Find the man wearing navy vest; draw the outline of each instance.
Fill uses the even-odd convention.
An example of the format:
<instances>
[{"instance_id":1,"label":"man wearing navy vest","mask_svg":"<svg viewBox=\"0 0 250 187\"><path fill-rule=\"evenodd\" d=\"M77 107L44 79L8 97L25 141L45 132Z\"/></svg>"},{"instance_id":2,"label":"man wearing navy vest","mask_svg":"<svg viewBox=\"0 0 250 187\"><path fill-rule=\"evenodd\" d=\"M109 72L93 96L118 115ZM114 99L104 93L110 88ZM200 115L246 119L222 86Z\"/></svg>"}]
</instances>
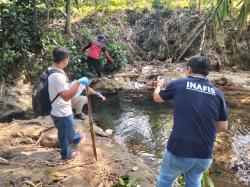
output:
<instances>
[{"instance_id":1,"label":"man wearing navy vest","mask_svg":"<svg viewBox=\"0 0 250 187\"><path fill-rule=\"evenodd\" d=\"M157 187L171 187L174 181L179 175L184 174L186 179L185 184L186 187L201 187L201 181L203 174L203 172L209 168L212 162L214 141L216 137L216 133L227 130L228 122L228 116L227 109L223 93L218 90L207 78L210 68L210 61L207 56L195 56L190 58L187 64L187 77L175 80L171 82L163 89L165 82L158 77L157 86L154 92L154 100L157 102L164 102L168 100L173 100L174 114L174 122L172 131L168 141L161 165L160 172L157 184Z\"/></svg>"},{"instance_id":2,"label":"man wearing navy vest","mask_svg":"<svg viewBox=\"0 0 250 187\"><path fill-rule=\"evenodd\" d=\"M98 36L98 40L96 41L90 41L84 46L80 49L80 52L82 52L89 48L88 53L87 63L88 65L89 70L93 72L94 70L97 74L99 78L100 77L102 76L102 68L100 60L100 53L103 52L108 61L112 63L114 62L113 60L106 49L105 45L104 43L106 39L105 35L101 34L99 35Z\"/></svg>"}]
</instances>

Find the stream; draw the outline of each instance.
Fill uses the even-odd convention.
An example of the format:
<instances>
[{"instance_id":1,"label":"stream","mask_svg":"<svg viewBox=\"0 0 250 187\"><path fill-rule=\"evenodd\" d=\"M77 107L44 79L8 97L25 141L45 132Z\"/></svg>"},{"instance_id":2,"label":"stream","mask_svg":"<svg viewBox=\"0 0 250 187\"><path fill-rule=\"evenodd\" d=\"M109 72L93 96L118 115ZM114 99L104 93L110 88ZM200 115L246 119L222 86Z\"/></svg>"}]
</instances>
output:
<instances>
[{"instance_id":1,"label":"stream","mask_svg":"<svg viewBox=\"0 0 250 187\"><path fill-rule=\"evenodd\" d=\"M93 109L95 121L104 129L112 129L118 137L123 140L131 151L139 156L144 158L148 164L157 165L161 157L172 128L173 119L172 115L173 111L171 102L159 104L154 102L152 98L152 93L132 94L134 93L120 93L117 95L113 95L107 96L107 101L103 102L97 99L93 99ZM219 151L215 150L219 156L225 155L224 161L230 168L234 168L235 172L225 172L226 176L222 176L227 180L222 180L220 176L212 176L215 182L219 187L228 186L226 187L249 186L250 184L250 154L249 150L250 140L250 130L249 126L250 116L244 110L245 114L235 106L229 105L229 111L230 115L229 122L229 136L220 138L217 139L222 142ZM230 100L231 95L227 96L227 100ZM232 155L229 160L228 154Z\"/></svg>"},{"instance_id":2,"label":"stream","mask_svg":"<svg viewBox=\"0 0 250 187\"><path fill-rule=\"evenodd\" d=\"M120 138L121 138L134 153L143 152L152 154L156 156L156 157L160 157L165 146L169 135L171 131L173 119L172 115L173 109L172 111L171 103L167 104L166 103L162 104L156 103L151 99L151 93L147 93L144 95L132 94L128 94L116 95L108 96L108 100L104 103L97 100L94 100L93 104L94 116L99 126L100 126L104 129L112 129L116 134Z\"/></svg>"}]
</instances>

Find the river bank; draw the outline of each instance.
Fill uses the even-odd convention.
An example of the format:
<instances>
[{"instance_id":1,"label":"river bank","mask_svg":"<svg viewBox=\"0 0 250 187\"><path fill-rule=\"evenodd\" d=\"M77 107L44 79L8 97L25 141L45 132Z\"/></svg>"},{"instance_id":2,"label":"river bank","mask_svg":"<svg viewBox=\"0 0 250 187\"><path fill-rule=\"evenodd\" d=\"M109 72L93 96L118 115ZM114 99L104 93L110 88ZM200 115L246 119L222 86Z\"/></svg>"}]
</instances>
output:
<instances>
[{"instance_id":1,"label":"river bank","mask_svg":"<svg viewBox=\"0 0 250 187\"><path fill-rule=\"evenodd\" d=\"M31 85L18 82L17 85L6 89L1 98L1 119L6 122L0 124L0 139L1 161L0 165L1 179L0 186L13 186L22 184L42 186L68 186L74 184L77 186L111 186L119 177L126 174L132 179L136 179L141 186L155 186L156 178L158 173L159 163L153 167L148 165L137 155L132 154L135 150L121 142L118 137L103 137L97 136L98 160L96 163L92 151L87 121L83 123L78 120L76 124L79 131L85 132L86 138L78 148L81 153L80 157L73 161L68 163L61 163L59 157L59 150L56 145L56 129L45 130L53 126L51 119L47 118L32 119L31 106ZM232 187L247 186L240 182L236 176L240 162L249 160L248 153L243 161L233 148L236 137L231 130L237 128L237 124L244 124L243 127L249 128L250 120L246 113L249 109L250 100L249 89L250 78L248 72L235 73L227 72L212 72L209 77L221 88L225 91L227 101L230 108L238 108L230 115L230 132L219 135L216 141L215 150L214 165L211 171L216 186L225 186ZM147 67L127 69L124 74L120 73L95 82L95 88L102 91L108 95L118 91L125 90L143 96L146 90L152 90L153 86L152 83L157 75L168 75L174 78L182 77L185 67L180 65L163 70L159 67L159 71L155 72L154 67ZM96 133L102 136L106 136L104 131L97 127ZM232 159L237 161L232 168ZM20 118L23 120L16 120L12 121L13 118ZM143 170L144 174L140 175Z\"/></svg>"},{"instance_id":2,"label":"river bank","mask_svg":"<svg viewBox=\"0 0 250 187\"><path fill-rule=\"evenodd\" d=\"M96 136L96 141L98 157L98 161L95 161L93 154L91 139L88 126L87 121L83 122L78 120L76 122L76 129L81 132L84 132L85 138L81 144L76 148L81 154L73 160L66 162L61 162L60 159L59 149L57 147L57 135L56 130L53 126L52 120L48 117L29 120L15 120L10 123L0 124L0 148L1 152L0 157L0 186L70 186L99 187L110 186L122 176L128 175L131 179L135 179L142 186L155 186L155 170L144 164L142 160L132 155L129 151L117 138ZM144 174L140 175L142 171Z\"/></svg>"}]
</instances>

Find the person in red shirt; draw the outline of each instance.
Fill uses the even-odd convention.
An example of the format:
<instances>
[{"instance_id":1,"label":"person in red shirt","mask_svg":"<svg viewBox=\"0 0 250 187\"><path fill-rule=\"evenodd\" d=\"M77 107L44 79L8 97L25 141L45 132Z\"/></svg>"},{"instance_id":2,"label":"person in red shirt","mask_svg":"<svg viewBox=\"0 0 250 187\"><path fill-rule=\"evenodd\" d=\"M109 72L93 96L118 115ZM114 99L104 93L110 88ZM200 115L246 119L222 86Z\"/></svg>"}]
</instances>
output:
<instances>
[{"instance_id":1,"label":"person in red shirt","mask_svg":"<svg viewBox=\"0 0 250 187\"><path fill-rule=\"evenodd\" d=\"M102 75L102 68L100 60L100 53L103 52L109 62L114 63L113 59L112 58L107 51L104 43L106 39L105 35L101 34L99 35L98 36L98 40L96 41L89 41L86 45L81 47L80 50L80 52L82 52L89 48L87 55L88 55L87 61L88 67L88 68L91 72L95 71L97 73L98 77L101 77Z\"/></svg>"}]
</instances>

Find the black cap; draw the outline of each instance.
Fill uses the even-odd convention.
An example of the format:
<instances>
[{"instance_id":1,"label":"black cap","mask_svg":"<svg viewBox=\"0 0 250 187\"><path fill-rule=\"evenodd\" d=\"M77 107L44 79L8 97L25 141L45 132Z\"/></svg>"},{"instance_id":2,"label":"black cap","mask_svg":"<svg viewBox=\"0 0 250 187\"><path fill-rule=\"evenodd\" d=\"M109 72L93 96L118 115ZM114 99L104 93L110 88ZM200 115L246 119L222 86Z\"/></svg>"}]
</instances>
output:
<instances>
[{"instance_id":1,"label":"black cap","mask_svg":"<svg viewBox=\"0 0 250 187\"><path fill-rule=\"evenodd\" d=\"M207 76L209 73L211 64L210 59L206 56L195 56L191 57L188 61L187 66L191 67L193 73L197 74L201 74L205 76Z\"/></svg>"}]
</instances>

